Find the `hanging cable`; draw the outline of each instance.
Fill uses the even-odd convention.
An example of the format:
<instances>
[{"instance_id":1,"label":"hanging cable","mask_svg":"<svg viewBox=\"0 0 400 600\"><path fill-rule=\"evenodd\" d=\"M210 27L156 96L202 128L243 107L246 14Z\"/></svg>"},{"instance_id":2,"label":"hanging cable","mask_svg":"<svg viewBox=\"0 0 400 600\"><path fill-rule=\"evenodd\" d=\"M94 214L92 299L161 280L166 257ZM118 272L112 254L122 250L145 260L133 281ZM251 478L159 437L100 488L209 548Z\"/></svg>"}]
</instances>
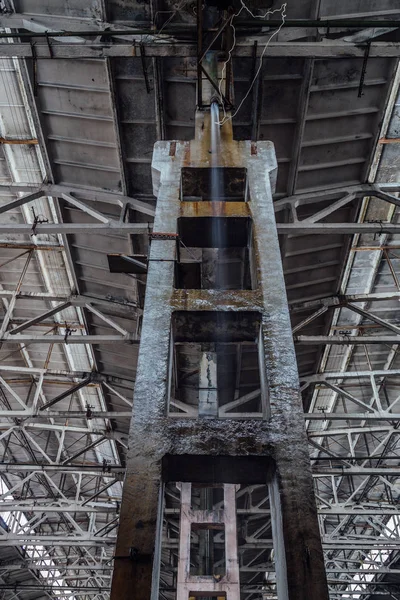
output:
<instances>
[{"instance_id":1,"label":"hanging cable","mask_svg":"<svg viewBox=\"0 0 400 600\"><path fill-rule=\"evenodd\" d=\"M283 3L279 9L268 10L262 15L254 15L244 2L244 0L240 0L242 5L239 11L231 17L230 25L233 30L233 42L228 54L228 58L224 63L221 74L221 79L219 85L220 98L224 115L222 120L216 123L221 126L233 118L237 115L250 93L260 73L262 66L264 56L271 41L280 31L285 24L287 3ZM227 116L222 94L222 85L227 63L232 59L232 53L236 43L236 31L232 20L239 15L244 9L254 18L259 18L263 19L267 16L280 11L282 21L278 28L273 32L265 45L260 58L259 66L244 97L235 111L232 115Z\"/></svg>"}]
</instances>

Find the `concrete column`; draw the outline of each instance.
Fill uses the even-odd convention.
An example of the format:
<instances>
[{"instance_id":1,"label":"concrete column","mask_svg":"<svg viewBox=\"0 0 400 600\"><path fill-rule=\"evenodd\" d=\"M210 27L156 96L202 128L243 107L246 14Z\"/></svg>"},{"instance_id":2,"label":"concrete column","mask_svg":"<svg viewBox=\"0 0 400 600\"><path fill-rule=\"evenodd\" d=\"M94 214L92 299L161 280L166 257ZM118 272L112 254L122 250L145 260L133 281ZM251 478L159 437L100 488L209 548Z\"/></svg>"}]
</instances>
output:
<instances>
[{"instance_id":1,"label":"concrete column","mask_svg":"<svg viewBox=\"0 0 400 600\"><path fill-rule=\"evenodd\" d=\"M152 555L158 556L157 527L160 511L161 464L164 457L165 476L168 480L207 483L266 483L271 477L269 469L275 464L275 477L271 485L271 497L279 600L328 600L328 596L299 387L296 363L271 192L276 175L276 160L272 142L233 142L227 130L222 136L230 140L221 153L225 165L247 167L249 202L179 202L180 169L183 164L210 168L206 128L200 128L199 140L190 143L164 142L156 144L153 162L155 173L155 192L158 198L154 231L172 234L177 232L177 218L182 215L213 217L220 213L227 217L252 218L254 233L254 262L257 269L258 289L249 291L193 290L173 290L176 242L171 238L153 240L151 245L144 316L135 390L126 481L124 487L111 598L115 600L158 600L158 564ZM171 317L174 310L193 313L188 331L195 336L208 328L197 316L203 311L205 320L214 312L238 313L233 321L240 324L239 336L252 330L255 339L260 331L261 347L261 388L268 388L269 406L262 419L218 417L216 410L216 373L212 357L203 357L200 380L207 380L205 391L213 408L207 418L169 418L168 411L171 335ZM199 417L207 404L201 399ZM260 315L261 332L257 320L250 315ZM214 375L207 378L207 370L212 367Z\"/></svg>"},{"instance_id":2,"label":"concrete column","mask_svg":"<svg viewBox=\"0 0 400 600\"><path fill-rule=\"evenodd\" d=\"M271 487L271 496L275 518L282 523L282 532L275 526L275 541L278 593L279 600L327 600L328 595L308 449L298 377L297 365L293 340L272 197L270 176L275 162L273 145L270 141L254 144L244 142L250 199L249 203L253 221L258 273L264 308L262 318L262 337L269 398L269 421L274 433L274 456L277 468L276 480Z\"/></svg>"},{"instance_id":3,"label":"concrete column","mask_svg":"<svg viewBox=\"0 0 400 600\"><path fill-rule=\"evenodd\" d=\"M161 480L161 459L165 452L163 445L163 420L167 411L169 387L169 362L171 315L172 310L171 301L174 283L174 263L176 256L176 239L153 239L150 247L145 304L134 396L133 411L130 430L126 480L124 484L111 595L112 600L158 600L157 575L152 586L153 558L157 533L158 510ZM172 142L159 142L155 147L153 162L154 187L158 194L157 209L153 231L165 234L176 234L179 199L180 176L185 144ZM159 565L154 565L156 575Z\"/></svg>"}]
</instances>

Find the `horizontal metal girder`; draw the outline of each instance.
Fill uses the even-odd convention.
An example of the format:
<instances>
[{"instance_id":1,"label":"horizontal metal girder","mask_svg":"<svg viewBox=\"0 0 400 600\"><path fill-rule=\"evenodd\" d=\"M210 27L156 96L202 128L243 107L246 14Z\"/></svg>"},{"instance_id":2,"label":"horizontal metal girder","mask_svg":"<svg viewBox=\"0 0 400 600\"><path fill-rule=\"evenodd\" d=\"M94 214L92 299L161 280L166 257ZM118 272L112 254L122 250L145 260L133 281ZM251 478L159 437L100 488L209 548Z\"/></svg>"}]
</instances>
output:
<instances>
[{"instance_id":1,"label":"horizontal metal girder","mask_svg":"<svg viewBox=\"0 0 400 600\"><path fill-rule=\"evenodd\" d=\"M33 230L33 225L29 224L11 223L0 223L0 235L3 234L43 235L54 234L90 234L123 233L131 235L138 234L147 234L151 232L152 228L152 223L125 223L114 220L111 220L107 223L40 223Z\"/></svg>"},{"instance_id":2,"label":"horizontal metal girder","mask_svg":"<svg viewBox=\"0 0 400 600\"><path fill-rule=\"evenodd\" d=\"M317 345L321 344L326 345L345 345L360 344L364 345L373 344L386 344L391 345L396 344L400 344L400 335L387 335L365 336L351 336L353 335L345 336L338 335L326 336L314 336L300 335L294 337L295 343L306 345Z\"/></svg>"},{"instance_id":3,"label":"horizontal metal girder","mask_svg":"<svg viewBox=\"0 0 400 600\"><path fill-rule=\"evenodd\" d=\"M345 223L301 222L291 223L277 223L278 234L306 235L311 234L325 235L329 234L344 235L372 233L373 234L400 234L400 223ZM152 231L152 223L125 223L118 221L111 220L107 223L50 223L38 224L35 228L35 235L46 234L98 234L117 233L133 235L148 234ZM31 224L11 223L0 224L0 234L13 234L30 235L34 232Z\"/></svg>"},{"instance_id":4,"label":"horizontal metal girder","mask_svg":"<svg viewBox=\"0 0 400 600\"><path fill-rule=\"evenodd\" d=\"M43 292L24 292L21 292L16 295L17 299L31 300L42 300L61 301L70 303L73 306L84 306L89 303L96 305L113 306L111 305L122 306L126 308L139 309L135 303L127 301L123 301L107 297L98 296L76 295L66 296ZM0 290L0 297L8 298L13 296L14 292L9 290Z\"/></svg>"},{"instance_id":5,"label":"horizontal metal girder","mask_svg":"<svg viewBox=\"0 0 400 600\"><path fill-rule=\"evenodd\" d=\"M347 507L349 508L343 507L332 507L332 509L324 508L318 505L317 510L319 516L347 516L360 517L367 516L365 517L381 516L396 516L400 513L398 509L385 509L381 508L373 509L366 509Z\"/></svg>"},{"instance_id":6,"label":"horizontal metal girder","mask_svg":"<svg viewBox=\"0 0 400 600\"><path fill-rule=\"evenodd\" d=\"M364 378L371 379L371 377L375 377L379 378L384 377L391 377L400 376L400 369L383 369L381 370L359 371L351 371L343 372L339 371L322 373L306 376L300 378L301 381L306 381L310 383L317 383L332 379L350 379L354 378L357 379Z\"/></svg>"},{"instance_id":7,"label":"horizontal metal girder","mask_svg":"<svg viewBox=\"0 0 400 600\"><path fill-rule=\"evenodd\" d=\"M314 466L312 470L314 477L337 476L343 477L344 476L369 476L373 475L388 476L400 476L400 466L389 467L385 466L375 467L357 467L359 466L351 467L343 465L343 467L337 466L328 467ZM400 463L400 456L399 461Z\"/></svg>"},{"instance_id":8,"label":"horizontal metal girder","mask_svg":"<svg viewBox=\"0 0 400 600\"><path fill-rule=\"evenodd\" d=\"M400 549L400 539L386 540L382 538L378 540L369 540L366 535L366 540L354 540L350 539L344 540L322 540L323 549L336 550L340 549L351 550L361 549L366 550L388 550L388 551Z\"/></svg>"},{"instance_id":9,"label":"horizontal metal girder","mask_svg":"<svg viewBox=\"0 0 400 600\"><path fill-rule=\"evenodd\" d=\"M375 421L400 421L400 414L395 414L387 412L377 412L379 411L368 413L349 413L327 412L321 412L309 413L304 414L305 419L315 421L315 420L330 421L339 420L343 421L350 420Z\"/></svg>"},{"instance_id":10,"label":"horizontal metal girder","mask_svg":"<svg viewBox=\"0 0 400 600\"><path fill-rule=\"evenodd\" d=\"M73 411L63 410L59 411L53 410L46 410L45 407L40 407L44 409L41 413L37 410L32 412L30 409L25 410L0 410L0 418L22 418L30 420L40 418L64 418L68 419L72 418L77 419L106 419L129 418L131 417L132 413L131 411L103 411L99 410L89 411Z\"/></svg>"},{"instance_id":11,"label":"horizontal metal girder","mask_svg":"<svg viewBox=\"0 0 400 600\"><path fill-rule=\"evenodd\" d=\"M383 196L389 202L400 206L400 199L392 195L400 190L400 183L382 183L377 184L363 184L351 185L342 187L328 188L322 191L307 192L284 197L274 202L274 211L278 212L283 209L291 206L298 207L307 204L319 203L322 199L326 201L331 196L342 198L350 196L355 197L359 197L374 196L379 197ZM332 199L331 202L337 201ZM28 188L24 188L24 192Z\"/></svg>"},{"instance_id":12,"label":"horizontal metal girder","mask_svg":"<svg viewBox=\"0 0 400 600\"><path fill-rule=\"evenodd\" d=\"M111 571L113 567L110 561L97 564L75 564L71 563L67 564L57 559L57 563L53 565L43 564L38 560L37 562L33 561L2 561L0 567L0 571L15 571L21 569L38 569L42 571L64 571L68 570L79 571Z\"/></svg>"},{"instance_id":13,"label":"horizontal metal girder","mask_svg":"<svg viewBox=\"0 0 400 600\"><path fill-rule=\"evenodd\" d=\"M112 44L108 42L68 43L60 37L55 44L51 44L51 49L47 43L35 43L34 51L29 44L16 42L0 45L0 57L32 58L34 52L37 59L46 58L51 58L50 52L51 50L53 58L74 59L110 58L117 57L133 58L131 56L140 56L140 44L135 45L131 43L118 43ZM317 42L271 42L268 47L268 57L297 57L321 59L326 58L363 58L365 54L365 45L337 40L326 40ZM163 44L159 42L143 44L147 57L197 57L197 44L191 43L173 43L169 41ZM372 42L369 53L370 58L377 57L398 58L400 46L398 42ZM232 57L254 57L253 43L242 43L236 45ZM261 56L264 46L261 41L256 49L257 56Z\"/></svg>"},{"instance_id":14,"label":"horizontal metal girder","mask_svg":"<svg viewBox=\"0 0 400 600\"><path fill-rule=\"evenodd\" d=\"M15 500L11 502L1 502L1 510L3 511L31 513L44 513L48 514L53 513L74 513L83 512L100 514L101 513L116 513L118 509L117 505L111 503L107 506L105 502L95 505L87 504L83 506L78 503L72 502L68 504L63 503L62 505L41 503L38 501L32 501L32 503L27 503Z\"/></svg>"},{"instance_id":15,"label":"horizontal metal girder","mask_svg":"<svg viewBox=\"0 0 400 600\"><path fill-rule=\"evenodd\" d=\"M59 585L54 586L48 585L26 584L17 582L10 584L0 584L0 590L11 590L17 593L27 591L48 593L52 594L52 598L60 597L60 592L67 591L74 597L76 592L80 592L84 593L84 596L92 594L95 595L99 595L105 593L109 593L110 587L105 585L97 586L92 585L88 586L64 585L65 586Z\"/></svg>"},{"instance_id":16,"label":"horizontal metal girder","mask_svg":"<svg viewBox=\"0 0 400 600\"><path fill-rule=\"evenodd\" d=\"M125 469L120 465L111 465L107 464L103 465L92 465L88 464L80 465L75 464L71 465L53 464L45 464L41 465L28 463L8 463L2 462L0 465L0 472L33 472L37 473L48 472L71 473L78 475L82 475L108 477L124 477L125 473Z\"/></svg>"},{"instance_id":17,"label":"horizontal metal girder","mask_svg":"<svg viewBox=\"0 0 400 600\"><path fill-rule=\"evenodd\" d=\"M13 208L12 203L16 203L17 206L24 204L31 199L47 196L56 197L63 197L66 193L70 198L72 194L74 200L87 200L96 204L113 204L121 207L127 206L138 212L151 216L155 216L155 210L153 206L132 196L128 196L112 191L93 190L59 184L44 184L40 186L14 183L7 185L2 185L0 188L7 189L12 193L23 192L30 192L27 196L19 198L9 203L2 206L0 212L5 212Z\"/></svg>"},{"instance_id":18,"label":"horizontal metal girder","mask_svg":"<svg viewBox=\"0 0 400 600\"><path fill-rule=\"evenodd\" d=\"M392 300L400 298L400 291L387 291L389 292L369 293L365 294L343 295L333 296L326 298L322 298L318 300L307 301L302 303L295 303L290 306L290 311L294 313L300 312L306 310L316 309L322 306L331 307L338 307L346 304L349 302L371 302ZM381 248L377 247L378 251Z\"/></svg>"},{"instance_id":19,"label":"horizontal metal girder","mask_svg":"<svg viewBox=\"0 0 400 600\"><path fill-rule=\"evenodd\" d=\"M371 540L367 538L365 541L361 540L352 540L348 539L344 540L327 540L325 537L322 541L323 550L354 550L358 549L369 550L388 550L388 551L400 549L400 539L396 539L387 541L383 538L379 540ZM253 540L239 546L239 550L252 550L271 549L273 548L273 544L272 540ZM163 542L163 548L168 549L178 549L178 540L172 541L170 540Z\"/></svg>"},{"instance_id":20,"label":"horizontal metal girder","mask_svg":"<svg viewBox=\"0 0 400 600\"><path fill-rule=\"evenodd\" d=\"M68 546L98 546L100 547L110 545L114 546L116 541L116 537L103 537L92 534L76 534L76 532L67 535L66 533L42 535L31 532L19 535L14 533L8 533L0 534L0 546L21 546L25 545L34 546L59 546L63 547Z\"/></svg>"},{"instance_id":21,"label":"horizontal metal girder","mask_svg":"<svg viewBox=\"0 0 400 600\"><path fill-rule=\"evenodd\" d=\"M7 333L0 339L0 343L5 344L56 344L65 343L69 345L74 344L111 344L120 343L139 344L140 340L136 339L136 334L118 335L69 335L67 338L63 335L34 335L18 334L13 336Z\"/></svg>"},{"instance_id":22,"label":"horizontal metal girder","mask_svg":"<svg viewBox=\"0 0 400 600\"><path fill-rule=\"evenodd\" d=\"M400 232L400 224L396 223L340 223L310 222L303 222L299 221L294 223L277 223L278 234L306 235L311 234L320 234L324 235L331 234L342 235L371 233L374 234L395 234Z\"/></svg>"}]
</instances>

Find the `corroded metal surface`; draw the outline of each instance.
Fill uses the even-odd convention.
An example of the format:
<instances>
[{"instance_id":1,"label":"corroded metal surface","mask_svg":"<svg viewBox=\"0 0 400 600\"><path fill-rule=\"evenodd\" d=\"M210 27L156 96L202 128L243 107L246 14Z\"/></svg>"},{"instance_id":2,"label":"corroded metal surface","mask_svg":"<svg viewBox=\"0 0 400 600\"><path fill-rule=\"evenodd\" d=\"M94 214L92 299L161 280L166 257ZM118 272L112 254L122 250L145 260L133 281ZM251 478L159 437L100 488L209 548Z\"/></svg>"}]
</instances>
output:
<instances>
[{"instance_id":1,"label":"corroded metal surface","mask_svg":"<svg viewBox=\"0 0 400 600\"><path fill-rule=\"evenodd\" d=\"M182 199L191 201L198 197L205 201L211 198L212 194L211 189L211 181L209 175L204 168L188 167L182 168ZM246 173L244 168L232 167L216 167L214 175L223 183L223 195L230 200L244 201L246 188ZM218 156L211 158L218 160Z\"/></svg>"},{"instance_id":2,"label":"corroded metal surface","mask_svg":"<svg viewBox=\"0 0 400 600\"><path fill-rule=\"evenodd\" d=\"M180 208L180 215L183 217L247 217L250 213L248 203L240 202L210 201L206 201L183 202Z\"/></svg>"},{"instance_id":3,"label":"corroded metal surface","mask_svg":"<svg viewBox=\"0 0 400 600\"><path fill-rule=\"evenodd\" d=\"M176 289L173 293L172 300L174 310L197 311L209 311L213 310L222 311L259 311L262 306L262 298L260 290L220 290L210 289L180 290Z\"/></svg>"}]
</instances>

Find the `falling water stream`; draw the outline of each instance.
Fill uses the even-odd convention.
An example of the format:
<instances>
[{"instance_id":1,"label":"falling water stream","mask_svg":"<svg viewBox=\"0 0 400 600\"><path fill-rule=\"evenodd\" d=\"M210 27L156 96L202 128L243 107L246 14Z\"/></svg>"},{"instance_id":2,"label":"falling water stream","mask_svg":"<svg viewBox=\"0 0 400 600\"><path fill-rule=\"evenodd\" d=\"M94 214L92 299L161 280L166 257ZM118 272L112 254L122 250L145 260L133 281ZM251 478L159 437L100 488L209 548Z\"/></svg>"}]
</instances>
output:
<instances>
[{"instance_id":1,"label":"falling water stream","mask_svg":"<svg viewBox=\"0 0 400 600\"><path fill-rule=\"evenodd\" d=\"M217 102L212 102L210 110L211 145L210 164L210 198L214 216L211 220L211 234L210 247L203 250L203 270L208 274L204 282L210 288L223 290L226 286L226 277L224 271L224 264L221 260L226 246L226 232L222 218L218 216L219 212L215 202L224 200L224 189L223 170L220 166L221 162L221 141L219 119L219 106ZM216 414L218 414L218 371L221 367L221 358L223 362L224 345L218 342L224 329L224 312L218 311L213 343L208 346L207 360L216 364L216 369L208 369L209 373L214 373L215 381L208 381L209 388L216 391L214 399Z\"/></svg>"},{"instance_id":2,"label":"falling water stream","mask_svg":"<svg viewBox=\"0 0 400 600\"><path fill-rule=\"evenodd\" d=\"M212 102L210 110L211 130L211 201L221 201L224 196L224 191L223 170L220 166L221 160L221 144L219 106L217 102ZM211 230L213 252L215 261L214 266L215 277L214 286L220 289L225 287L225 275L220 263L218 266L219 259L223 253L223 250L226 246L226 232L221 219L216 216L212 220L212 232Z\"/></svg>"},{"instance_id":3,"label":"falling water stream","mask_svg":"<svg viewBox=\"0 0 400 600\"><path fill-rule=\"evenodd\" d=\"M223 191L221 188L222 181L219 175L219 171L218 167L219 163L221 147L219 117L219 106L217 102L212 102L210 112L211 110L211 200L220 200L223 195Z\"/></svg>"}]
</instances>

